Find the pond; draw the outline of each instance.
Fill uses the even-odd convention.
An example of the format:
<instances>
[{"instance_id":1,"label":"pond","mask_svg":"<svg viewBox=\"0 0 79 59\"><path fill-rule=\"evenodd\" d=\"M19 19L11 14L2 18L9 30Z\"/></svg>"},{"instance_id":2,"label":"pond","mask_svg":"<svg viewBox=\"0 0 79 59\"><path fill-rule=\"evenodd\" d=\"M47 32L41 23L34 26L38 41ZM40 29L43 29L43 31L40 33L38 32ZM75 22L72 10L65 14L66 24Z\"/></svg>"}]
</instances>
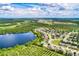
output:
<instances>
[{"instance_id":1,"label":"pond","mask_svg":"<svg viewBox=\"0 0 79 59\"><path fill-rule=\"evenodd\" d=\"M10 34L0 35L0 48L6 48L14 46L18 44L20 45L26 43L35 39L37 37L31 32L28 32L26 33L13 34Z\"/></svg>"}]
</instances>

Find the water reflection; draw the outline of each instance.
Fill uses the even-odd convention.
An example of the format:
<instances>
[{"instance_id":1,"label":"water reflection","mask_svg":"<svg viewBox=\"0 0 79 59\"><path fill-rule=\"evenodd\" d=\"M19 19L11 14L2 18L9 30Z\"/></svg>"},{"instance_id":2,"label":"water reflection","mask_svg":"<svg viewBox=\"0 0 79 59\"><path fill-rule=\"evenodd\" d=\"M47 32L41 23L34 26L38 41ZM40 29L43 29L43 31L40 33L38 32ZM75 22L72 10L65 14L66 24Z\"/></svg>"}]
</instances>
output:
<instances>
[{"instance_id":1,"label":"water reflection","mask_svg":"<svg viewBox=\"0 0 79 59\"><path fill-rule=\"evenodd\" d=\"M15 34L10 34L0 35L0 48L5 48L17 45L18 44L23 44L29 41L31 41L35 39L37 37L31 32L27 32L29 33L25 33Z\"/></svg>"}]
</instances>

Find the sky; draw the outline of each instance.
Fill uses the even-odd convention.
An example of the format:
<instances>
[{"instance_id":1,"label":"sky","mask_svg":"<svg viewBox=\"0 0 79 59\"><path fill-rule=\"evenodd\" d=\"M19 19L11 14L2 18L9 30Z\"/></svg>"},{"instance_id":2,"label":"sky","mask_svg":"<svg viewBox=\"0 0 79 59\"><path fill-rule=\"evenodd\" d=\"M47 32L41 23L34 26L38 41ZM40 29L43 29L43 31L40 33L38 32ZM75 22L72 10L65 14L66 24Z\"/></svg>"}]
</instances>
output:
<instances>
[{"instance_id":1,"label":"sky","mask_svg":"<svg viewBox=\"0 0 79 59\"><path fill-rule=\"evenodd\" d=\"M79 18L79 3L0 3L0 18Z\"/></svg>"}]
</instances>

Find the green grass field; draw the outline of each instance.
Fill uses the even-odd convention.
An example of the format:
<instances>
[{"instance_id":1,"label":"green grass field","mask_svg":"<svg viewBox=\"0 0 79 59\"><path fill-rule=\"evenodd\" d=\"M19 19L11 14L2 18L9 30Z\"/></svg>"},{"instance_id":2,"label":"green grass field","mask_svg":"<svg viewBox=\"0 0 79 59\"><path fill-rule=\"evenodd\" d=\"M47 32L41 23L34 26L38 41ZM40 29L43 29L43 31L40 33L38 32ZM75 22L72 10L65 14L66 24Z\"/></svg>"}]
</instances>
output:
<instances>
[{"instance_id":1,"label":"green grass field","mask_svg":"<svg viewBox=\"0 0 79 59\"><path fill-rule=\"evenodd\" d=\"M23 45L19 45L21 46L12 47L14 48L2 49L0 49L0 56L61 56L62 54L57 53L53 51L51 51L46 48L34 45L27 46Z\"/></svg>"},{"instance_id":2,"label":"green grass field","mask_svg":"<svg viewBox=\"0 0 79 59\"><path fill-rule=\"evenodd\" d=\"M52 44L57 45L59 45L62 40L60 39L56 39L54 40L53 40Z\"/></svg>"},{"instance_id":3,"label":"green grass field","mask_svg":"<svg viewBox=\"0 0 79 59\"><path fill-rule=\"evenodd\" d=\"M0 29L0 34L13 33L19 33L24 32L33 31L33 29L41 27L53 28L54 29L64 31L73 31L74 30L79 31L79 26L75 25L70 25L62 24L64 25L60 24L53 24L51 25L47 24L39 23L35 21L34 22L30 20L30 22L28 19L27 21L17 22L9 23L9 25L4 25L4 24L3 22L3 26L1 22ZM6 22L5 24L7 24Z\"/></svg>"}]
</instances>

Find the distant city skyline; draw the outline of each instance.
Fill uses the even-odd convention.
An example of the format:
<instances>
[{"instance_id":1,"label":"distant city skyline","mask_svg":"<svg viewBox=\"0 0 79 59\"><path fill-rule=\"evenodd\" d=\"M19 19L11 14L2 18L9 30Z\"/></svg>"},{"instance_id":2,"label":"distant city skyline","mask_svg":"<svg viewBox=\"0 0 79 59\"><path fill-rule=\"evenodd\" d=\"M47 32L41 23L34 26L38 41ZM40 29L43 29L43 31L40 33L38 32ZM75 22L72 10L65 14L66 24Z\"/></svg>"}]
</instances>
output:
<instances>
[{"instance_id":1,"label":"distant city skyline","mask_svg":"<svg viewBox=\"0 0 79 59\"><path fill-rule=\"evenodd\" d=\"M0 18L79 18L79 4L77 3L0 3Z\"/></svg>"}]
</instances>

